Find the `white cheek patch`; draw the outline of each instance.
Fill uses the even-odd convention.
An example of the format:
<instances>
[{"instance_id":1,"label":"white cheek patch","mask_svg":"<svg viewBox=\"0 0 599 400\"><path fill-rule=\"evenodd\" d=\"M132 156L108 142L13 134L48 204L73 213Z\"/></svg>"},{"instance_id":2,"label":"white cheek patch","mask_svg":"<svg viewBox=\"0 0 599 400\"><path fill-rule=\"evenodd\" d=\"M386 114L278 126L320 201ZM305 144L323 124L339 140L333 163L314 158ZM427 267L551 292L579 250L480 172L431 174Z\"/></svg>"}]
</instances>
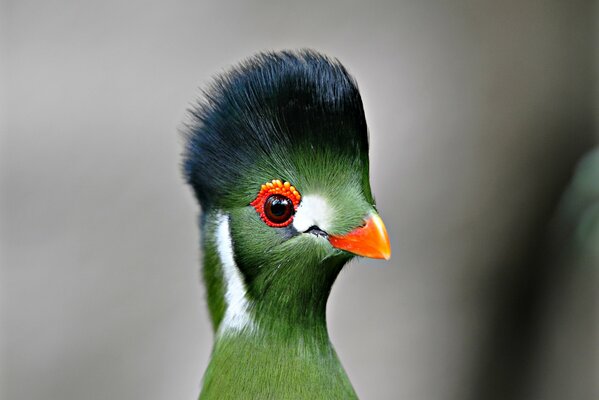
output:
<instances>
[{"instance_id":1,"label":"white cheek patch","mask_svg":"<svg viewBox=\"0 0 599 400\"><path fill-rule=\"evenodd\" d=\"M229 219L228 215L222 213L218 213L217 218L216 239L217 251L221 262L223 275L225 282L225 291L226 309L224 317L219 328L221 332L229 329L240 330L246 327L252 327L252 322L248 310L248 301L246 297L246 289L240 272L234 260L233 247L229 225Z\"/></svg>"},{"instance_id":2,"label":"white cheek patch","mask_svg":"<svg viewBox=\"0 0 599 400\"><path fill-rule=\"evenodd\" d=\"M296 211L293 222L293 225L296 230L300 232L304 232L312 226L316 226L326 232L330 226L331 214L331 209L326 200L318 195L307 195L302 197L301 202Z\"/></svg>"}]
</instances>

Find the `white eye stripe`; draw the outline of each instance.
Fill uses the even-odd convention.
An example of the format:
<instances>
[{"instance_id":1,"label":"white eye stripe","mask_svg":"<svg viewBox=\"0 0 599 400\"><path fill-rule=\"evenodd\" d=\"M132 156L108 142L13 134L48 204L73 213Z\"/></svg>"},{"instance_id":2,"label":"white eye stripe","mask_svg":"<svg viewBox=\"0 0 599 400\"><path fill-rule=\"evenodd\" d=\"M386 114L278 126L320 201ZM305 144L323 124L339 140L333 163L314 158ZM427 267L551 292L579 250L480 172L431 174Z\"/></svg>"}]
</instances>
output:
<instances>
[{"instance_id":1,"label":"white eye stripe","mask_svg":"<svg viewBox=\"0 0 599 400\"><path fill-rule=\"evenodd\" d=\"M307 195L303 196L300 204L296 211L293 222L293 225L296 230L300 232L304 232L312 226L316 226L326 232L330 225L331 213L331 209L325 199L318 195Z\"/></svg>"}]
</instances>

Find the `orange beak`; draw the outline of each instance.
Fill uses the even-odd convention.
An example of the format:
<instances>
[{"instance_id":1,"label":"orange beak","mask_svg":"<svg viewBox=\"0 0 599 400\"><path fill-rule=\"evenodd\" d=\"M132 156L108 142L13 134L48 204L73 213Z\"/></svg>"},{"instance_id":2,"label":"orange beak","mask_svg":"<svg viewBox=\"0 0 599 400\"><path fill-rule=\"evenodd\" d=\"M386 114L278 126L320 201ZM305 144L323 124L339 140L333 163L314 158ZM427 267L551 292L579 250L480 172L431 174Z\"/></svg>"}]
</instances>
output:
<instances>
[{"instance_id":1,"label":"orange beak","mask_svg":"<svg viewBox=\"0 0 599 400\"><path fill-rule=\"evenodd\" d=\"M329 236L329 241L333 247L353 253L360 256L389 260L391 255L390 243L384 223L378 215L373 213L365 222L365 225L355 229L347 234L342 236Z\"/></svg>"}]
</instances>

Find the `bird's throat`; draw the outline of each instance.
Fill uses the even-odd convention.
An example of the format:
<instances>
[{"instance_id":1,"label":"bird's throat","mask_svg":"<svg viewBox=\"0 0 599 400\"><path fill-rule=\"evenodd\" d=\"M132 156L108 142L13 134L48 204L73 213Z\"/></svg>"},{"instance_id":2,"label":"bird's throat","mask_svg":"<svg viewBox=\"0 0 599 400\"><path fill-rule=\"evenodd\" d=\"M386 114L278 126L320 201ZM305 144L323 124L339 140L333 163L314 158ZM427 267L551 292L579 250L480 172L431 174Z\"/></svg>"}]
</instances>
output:
<instances>
[{"instance_id":1,"label":"bird's throat","mask_svg":"<svg viewBox=\"0 0 599 400\"><path fill-rule=\"evenodd\" d=\"M253 265L251 255L244 254L234 242L240 242L231 228L230 217L221 211L209 214L202 222L203 256L203 276L207 291L207 300L215 332L246 329L253 330L257 329L266 334L277 334L281 329L304 335L312 333L319 335L326 330L326 305L333 284L348 258L344 256L330 257L317 252L302 258L292 258ZM251 271L260 271L258 275ZM308 240L325 240L316 238Z\"/></svg>"}]
</instances>

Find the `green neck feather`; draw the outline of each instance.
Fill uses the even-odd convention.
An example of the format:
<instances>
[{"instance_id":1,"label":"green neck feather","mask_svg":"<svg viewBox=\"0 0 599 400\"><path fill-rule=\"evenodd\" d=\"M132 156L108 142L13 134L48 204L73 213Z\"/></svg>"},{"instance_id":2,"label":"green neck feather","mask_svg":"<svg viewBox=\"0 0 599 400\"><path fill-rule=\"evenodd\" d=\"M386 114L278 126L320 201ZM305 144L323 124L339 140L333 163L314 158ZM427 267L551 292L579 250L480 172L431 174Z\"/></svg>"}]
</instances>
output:
<instances>
[{"instance_id":1,"label":"green neck feather","mask_svg":"<svg viewBox=\"0 0 599 400\"><path fill-rule=\"evenodd\" d=\"M323 251L305 251L306 256L299 259L280 259L273 257L271 265L244 265L253 261L245 255L251 248L244 248L244 240L235 241L238 233L234 224L229 227L230 237L235 244L235 268L244 271L250 271L254 268L267 272L250 277L240 273L247 302L247 317L249 322L245 324L230 324L231 316L226 314L231 300L230 292L231 278L223 264L222 243L222 227L223 215L216 212L209 212L205 217L202 226L204 264L203 271L207 292L207 299L215 333L215 340L211 360L204 377L201 399L223 399L262 398L285 399L312 398L350 399L356 396L330 342L326 325L326 304L333 282L349 257L343 255L329 256ZM243 219L243 211L231 212L236 220ZM314 249L314 243L306 243L306 248Z\"/></svg>"}]
</instances>

